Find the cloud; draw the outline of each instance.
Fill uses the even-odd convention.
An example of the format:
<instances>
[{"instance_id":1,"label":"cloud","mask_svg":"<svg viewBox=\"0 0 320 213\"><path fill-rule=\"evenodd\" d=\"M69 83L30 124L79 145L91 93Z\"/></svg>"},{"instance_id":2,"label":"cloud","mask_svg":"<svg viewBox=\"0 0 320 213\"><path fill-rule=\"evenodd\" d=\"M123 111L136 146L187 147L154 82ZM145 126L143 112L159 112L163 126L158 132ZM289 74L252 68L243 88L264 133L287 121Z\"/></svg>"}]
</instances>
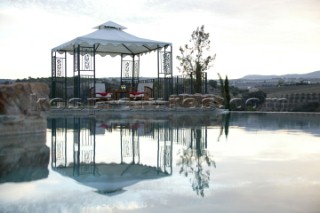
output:
<instances>
[{"instance_id":1,"label":"cloud","mask_svg":"<svg viewBox=\"0 0 320 213\"><path fill-rule=\"evenodd\" d=\"M38 52L49 51L53 47L74 38L91 32L93 27L110 20L114 21L124 26L128 27L127 32L138 36L155 40L168 41L173 43L174 55L178 54L178 47L187 43L193 30L200 25L205 25L205 29L210 35L212 54L217 53L217 58L214 63L212 76L216 78L216 73L227 74L232 78L241 77L246 74L271 72L270 73L312 72L319 69L320 65L316 58L320 57L319 49L320 45L320 15L319 11L320 1L316 0L264 0L260 1L252 0L202 0L198 1L190 0L138 0L132 1L120 0L17 0L15 1L1 1L0 6L0 45L2 50L14 54L14 49L23 47ZM14 46L13 41L21 42L26 37L30 43L20 46ZM50 67L49 59L41 59L48 62L43 66ZM14 69L9 63L2 66ZM9 57L2 54L3 57Z\"/></svg>"},{"instance_id":2,"label":"cloud","mask_svg":"<svg viewBox=\"0 0 320 213\"><path fill-rule=\"evenodd\" d=\"M90 7L90 5L88 1L82 0L14 0L16 1L11 1L5 2L2 4L9 7L13 7L21 9L26 8L35 8L35 7L44 9L57 12L67 12L65 11L74 12L82 12L86 13L86 8Z\"/></svg>"}]
</instances>

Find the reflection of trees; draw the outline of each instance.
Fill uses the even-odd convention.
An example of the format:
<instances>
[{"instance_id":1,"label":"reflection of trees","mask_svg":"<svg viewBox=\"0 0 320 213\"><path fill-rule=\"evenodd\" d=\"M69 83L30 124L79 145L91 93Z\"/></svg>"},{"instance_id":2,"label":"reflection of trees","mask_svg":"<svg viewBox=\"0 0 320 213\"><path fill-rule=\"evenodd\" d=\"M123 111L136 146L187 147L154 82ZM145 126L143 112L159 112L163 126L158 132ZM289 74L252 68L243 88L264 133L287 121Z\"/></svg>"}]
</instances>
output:
<instances>
[{"instance_id":1,"label":"reflection of trees","mask_svg":"<svg viewBox=\"0 0 320 213\"><path fill-rule=\"evenodd\" d=\"M227 139L229 132L229 127L230 117L230 113L226 113L228 114L223 114L222 122L220 130L220 133L218 139L219 142L220 138L223 134L223 131Z\"/></svg>"},{"instance_id":2,"label":"reflection of trees","mask_svg":"<svg viewBox=\"0 0 320 213\"><path fill-rule=\"evenodd\" d=\"M180 173L187 177L190 177L191 182L193 190L199 195L204 196L204 189L209 188L210 174L210 167L212 166L217 167L212 157L207 149L207 135L206 128L200 129L202 128L192 129L192 134L190 138L190 143L186 149L182 150L179 163L177 165L181 165ZM224 133L227 139L229 132L229 126L230 114L223 114L220 132L219 138L218 136L218 141Z\"/></svg>"},{"instance_id":3,"label":"reflection of trees","mask_svg":"<svg viewBox=\"0 0 320 213\"><path fill-rule=\"evenodd\" d=\"M180 154L180 160L177 165L182 168L180 173L184 175L191 180L192 189L199 195L204 196L205 189L209 187L211 165L215 167L215 163L207 149L207 127L221 125L224 133L228 135L228 121L223 116L209 116L205 114L195 116L194 114L188 116L184 114L180 115L156 117L150 118L150 113L146 116L138 115L133 114L127 117L115 115L109 115L105 117L93 118L82 118L76 117L57 119L59 120L51 119L52 137L52 167L58 171L68 170L73 178L79 179L85 175L91 175L95 177L112 175L106 172L109 166L123 168L120 178L136 169L141 169L146 167L155 169L160 176L172 174L172 149L174 141L186 148ZM105 128L110 129L114 137L105 137L105 140L112 142L111 148L119 151L119 158L113 158L112 162L108 161L108 156L102 157L106 161L103 166L104 170L101 169L100 161L96 163L96 134L105 134ZM145 156L145 149L140 149L140 137L145 137L157 143L157 149L154 156L155 160L150 166L146 166L140 155ZM104 191L114 191L114 187L104 189ZM114 146L114 142L119 143L119 147ZM112 184L112 181L107 181L106 184ZM70 133L73 137L66 137ZM147 178L144 173L142 178Z\"/></svg>"},{"instance_id":4,"label":"reflection of trees","mask_svg":"<svg viewBox=\"0 0 320 213\"><path fill-rule=\"evenodd\" d=\"M212 164L215 168L215 163L212 158L212 157L206 148L206 140L203 140L202 133L202 129L196 129L192 132L195 139L196 144L193 144L193 138L192 136L190 146L183 150L180 158L181 161L177 164L181 166L179 174L184 174L187 178L190 174L194 176L190 178L193 190L199 195L204 196L204 189L209 188L210 172L209 168Z\"/></svg>"}]
</instances>

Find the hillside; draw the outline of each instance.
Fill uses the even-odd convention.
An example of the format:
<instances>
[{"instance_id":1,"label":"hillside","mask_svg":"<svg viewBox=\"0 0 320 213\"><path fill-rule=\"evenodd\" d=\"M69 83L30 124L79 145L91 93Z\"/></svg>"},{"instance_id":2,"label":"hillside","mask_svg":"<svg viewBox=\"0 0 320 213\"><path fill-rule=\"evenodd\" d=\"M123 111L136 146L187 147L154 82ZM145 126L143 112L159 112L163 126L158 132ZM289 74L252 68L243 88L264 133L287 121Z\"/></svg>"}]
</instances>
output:
<instances>
[{"instance_id":1,"label":"hillside","mask_svg":"<svg viewBox=\"0 0 320 213\"><path fill-rule=\"evenodd\" d=\"M283 78L300 78L305 79L316 78L320 78L320 69L319 71L315 71L310 73L302 74L295 74L277 75L255 75L257 74L251 75L247 75L239 79L244 80L262 80L266 79Z\"/></svg>"},{"instance_id":2,"label":"hillside","mask_svg":"<svg viewBox=\"0 0 320 213\"><path fill-rule=\"evenodd\" d=\"M267 93L268 98L269 97L280 97L287 94L289 95L291 94L295 94L299 93L302 94L302 93L307 94L311 94L313 93L320 94L320 84L313 84L311 85L294 85L278 87L262 87L258 88Z\"/></svg>"}]
</instances>

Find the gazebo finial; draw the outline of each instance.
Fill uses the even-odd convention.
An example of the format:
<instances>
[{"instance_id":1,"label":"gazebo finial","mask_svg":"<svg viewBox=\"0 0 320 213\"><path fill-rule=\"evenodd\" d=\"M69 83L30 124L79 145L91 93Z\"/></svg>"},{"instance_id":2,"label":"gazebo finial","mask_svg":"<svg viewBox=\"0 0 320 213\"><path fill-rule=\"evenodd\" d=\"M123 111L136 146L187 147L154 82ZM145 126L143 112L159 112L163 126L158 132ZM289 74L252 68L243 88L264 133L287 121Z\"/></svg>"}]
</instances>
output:
<instances>
[{"instance_id":1,"label":"gazebo finial","mask_svg":"<svg viewBox=\"0 0 320 213\"><path fill-rule=\"evenodd\" d=\"M106 22L102 24L101 24L98 26L94 27L94 29L102 29L111 28L121 30L127 29L127 28L112 21L107 21L109 22Z\"/></svg>"}]
</instances>

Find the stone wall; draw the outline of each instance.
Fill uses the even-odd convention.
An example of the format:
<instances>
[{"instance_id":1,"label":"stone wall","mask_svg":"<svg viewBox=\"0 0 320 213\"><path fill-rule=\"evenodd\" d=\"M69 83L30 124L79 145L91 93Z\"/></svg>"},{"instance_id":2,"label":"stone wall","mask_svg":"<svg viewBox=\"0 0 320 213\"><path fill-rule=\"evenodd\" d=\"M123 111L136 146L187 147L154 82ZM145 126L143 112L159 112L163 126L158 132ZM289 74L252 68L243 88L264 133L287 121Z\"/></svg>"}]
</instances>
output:
<instances>
[{"instance_id":1,"label":"stone wall","mask_svg":"<svg viewBox=\"0 0 320 213\"><path fill-rule=\"evenodd\" d=\"M283 94L276 97L268 97L266 100L263 110L266 111L296 111L297 109L302 108L303 110L303 107L313 103L319 105L320 105L320 93L294 93L290 94Z\"/></svg>"},{"instance_id":2,"label":"stone wall","mask_svg":"<svg viewBox=\"0 0 320 213\"><path fill-rule=\"evenodd\" d=\"M188 108L192 107L203 108L221 108L223 107L224 99L219 96L218 96L211 94L199 94L195 93L197 94L187 94L171 95L169 99L169 106L172 107L177 107Z\"/></svg>"},{"instance_id":3,"label":"stone wall","mask_svg":"<svg viewBox=\"0 0 320 213\"><path fill-rule=\"evenodd\" d=\"M11 115L28 115L33 114L37 111L49 110L49 89L47 85L43 83L14 83L16 84L4 85L0 85L0 114Z\"/></svg>"}]
</instances>

